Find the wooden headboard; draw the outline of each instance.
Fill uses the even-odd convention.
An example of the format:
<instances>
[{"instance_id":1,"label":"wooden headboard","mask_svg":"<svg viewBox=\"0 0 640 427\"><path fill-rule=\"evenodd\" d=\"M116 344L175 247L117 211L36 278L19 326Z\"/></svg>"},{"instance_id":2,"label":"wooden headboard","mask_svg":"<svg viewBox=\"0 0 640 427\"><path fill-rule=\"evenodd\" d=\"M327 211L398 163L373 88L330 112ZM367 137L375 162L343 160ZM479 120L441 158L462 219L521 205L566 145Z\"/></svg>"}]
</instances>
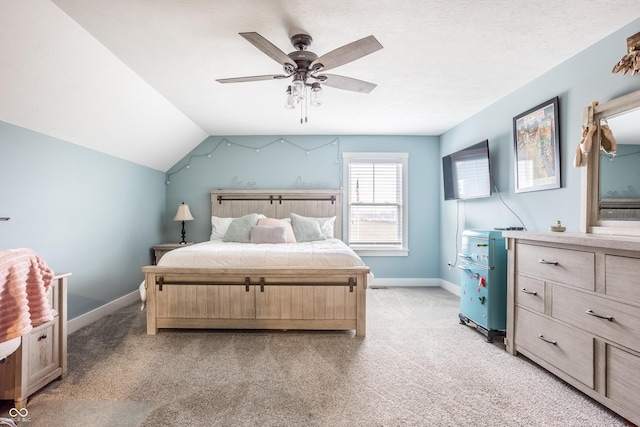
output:
<instances>
[{"instance_id":1,"label":"wooden headboard","mask_svg":"<svg viewBox=\"0 0 640 427\"><path fill-rule=\"evenodd\" d=\"M342 209L342 190L211 190L211 211L213 216L222 217L238 217L252 213L259 213L271 218L288 218L291 213L312 217L336 217L334 228L334 237L341 239Z\"/></svg>"}]
</instances>

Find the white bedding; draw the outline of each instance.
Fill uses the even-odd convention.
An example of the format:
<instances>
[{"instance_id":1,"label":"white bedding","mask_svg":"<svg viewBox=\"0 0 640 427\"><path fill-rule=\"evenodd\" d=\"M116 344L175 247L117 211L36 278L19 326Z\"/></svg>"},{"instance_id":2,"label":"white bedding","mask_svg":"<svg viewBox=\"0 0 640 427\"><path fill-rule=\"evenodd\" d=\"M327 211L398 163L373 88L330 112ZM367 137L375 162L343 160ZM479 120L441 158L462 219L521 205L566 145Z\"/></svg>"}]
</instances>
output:
<instances>
[{"instance_id":1,"label":"white bedding","mask_svg":"<svg viewBox=\"0 0 640 427\"><path fill-rule=\"evenodd\" d=\"M352 249L339 239L328 239L309 242L285 244L262 244L223 242L219 240L209 241L180 248L166 253L159 261L158 266L193 268L254 268L319 267L317 268L366 266L360 258Z\"/></svg>"}]
</instances>

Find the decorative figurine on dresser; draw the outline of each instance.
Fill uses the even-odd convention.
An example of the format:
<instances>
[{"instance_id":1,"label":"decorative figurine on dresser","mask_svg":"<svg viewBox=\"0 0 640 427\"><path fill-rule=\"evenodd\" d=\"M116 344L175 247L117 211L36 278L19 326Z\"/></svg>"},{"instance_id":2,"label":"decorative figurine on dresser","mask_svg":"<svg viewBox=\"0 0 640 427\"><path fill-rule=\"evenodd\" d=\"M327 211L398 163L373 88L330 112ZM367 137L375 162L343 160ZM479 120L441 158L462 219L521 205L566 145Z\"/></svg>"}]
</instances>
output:
<instances>
[{"instance_id":1,"label":"decorative figurine on dresser","mask_svg":"<svg viewBox=\"0 0 640 427\"><path fill-rule=\"evenodd\" d=\"M461 269L460 308L459 318L461 323L475 328L486 336L488 342L492 342L494 337L504 336L506 328L506 250L501 231L465 230L462 236L462 250L458 255L461 263L457 266Z\"/></svg>"},{"instance_id":2,"label":"decorative figurine on dresser","mask_svg":"<svg viewBox=\"0 0 640 427\"><path fill-rule=\"evenodd\" d=\"M67 370L67 279L71 274L55 274L35 252L30 249L13 249L0 251L0 295L11 295L13 298L0 298L0 400L13 400L16 409L21 409L25 407L28 396L56 379L65 377Z\"/></svg>"}]
</instances>

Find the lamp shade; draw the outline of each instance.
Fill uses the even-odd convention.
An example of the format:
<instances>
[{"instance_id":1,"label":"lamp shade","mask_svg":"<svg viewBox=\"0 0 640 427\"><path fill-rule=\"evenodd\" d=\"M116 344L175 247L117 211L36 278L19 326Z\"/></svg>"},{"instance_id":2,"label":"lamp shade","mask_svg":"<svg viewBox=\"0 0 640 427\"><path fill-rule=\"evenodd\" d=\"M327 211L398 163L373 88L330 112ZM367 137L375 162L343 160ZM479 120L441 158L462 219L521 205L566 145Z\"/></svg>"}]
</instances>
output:
<instances>
[{"instance_id":1,"label":"lamp shade","mask_svg":"<svg viewBox=\"0 0 640 427\"><path fill-rule=\"evenodd\" d=\"M194 220L194 219L190 211L189 206L188 204L183 203L178 206L178 208L177 212L173 220L176 221L187 221Z\"/></svg>"}]
</instances>

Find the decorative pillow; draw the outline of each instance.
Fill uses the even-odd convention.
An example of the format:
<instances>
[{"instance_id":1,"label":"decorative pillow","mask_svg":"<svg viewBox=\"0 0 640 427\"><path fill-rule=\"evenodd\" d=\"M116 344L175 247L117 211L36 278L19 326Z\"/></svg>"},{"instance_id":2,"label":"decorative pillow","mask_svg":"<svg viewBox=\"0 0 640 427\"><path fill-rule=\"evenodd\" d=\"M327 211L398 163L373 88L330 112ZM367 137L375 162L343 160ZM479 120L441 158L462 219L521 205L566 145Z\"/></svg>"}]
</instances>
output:
<instances>
[{"instance_id":1,"label":"decorative pillow","mask_svg":"<svg viewBox=\"0 0 640 427\"><path fill-rule=\"evenodd\" d=\"M326 239L321 230L319 221L315 218L310 218L291 213L292 226L295 236L297 242L307 242L320 240L324 240Z\"/></svg>"},{"instance_id":2,"label":"decorative pillow","mask_svg":"<svg viewBox=\"0 0 640 427\"><path fill-rule=\"evenodd\" d=\"M223 218L212 216L211 219L212 230L210 238L211 241L216 240L222 240L227 232L230 225L234 218Z\"/></svg>"},{"instance_id":3,"label":"decorative pillow","mask_svg":"<svg viewBox=\"0 0 640 427\"><path fill-rule=\"evenodd\" d=\"M263 226L257 225L252 227L251 228L251 243L271 243L275 244L282 243L287 243L286 236L286 227L270 226Z\"/></svg>"},{"instance_id":4,"label":"decorative pillow","mask_svg":"<svg viewBox=\"0 0 640 427\"><path fill-rule=\"evenodd\" d=\"M286 243L296 243L296 239L293 230L290 219L284 220L272 218L262 218L258 220L257 226L285 227Z\"/></svg>"},{"instance_id":5,"label":"decorative pillow","mask_svg":"<svg viewBox=\"0 0 640 427\"><path fill-rule=\"evenodd\" d=\"M253 213L232 220L223 239L224 242L230 242L249 243L251 240L251 227L257 224L259 218L258 214Z\"/></svg>"}]
</instances>

